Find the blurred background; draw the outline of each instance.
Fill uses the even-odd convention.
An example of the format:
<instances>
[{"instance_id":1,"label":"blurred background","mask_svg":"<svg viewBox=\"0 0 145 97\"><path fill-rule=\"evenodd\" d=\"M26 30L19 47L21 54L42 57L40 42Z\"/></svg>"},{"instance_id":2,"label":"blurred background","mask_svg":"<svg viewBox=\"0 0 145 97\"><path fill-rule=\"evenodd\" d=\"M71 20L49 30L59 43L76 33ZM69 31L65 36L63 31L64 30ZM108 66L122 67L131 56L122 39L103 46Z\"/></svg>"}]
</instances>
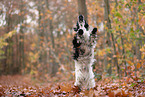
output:
<instances>
[{"instance_id":1,"label":"blurred background","mask_svg":"<svg viewBox=\"0 0 145 97\"><path fill-rule=\"evenodd\" d=\"M100 80L104 77L118 78L127 76L132 78L137 77L145 77L145 9L145 0L0 0L0 75L13 75L17 74L24 75L31 75L32 78L38 78L39 80L46 81L44 80L50 81L53 77L57 81L61 79L64 80L74 80L74 62L72 58L73 52L72 40L75 33L73 29L76 25L78 15L83 14L86 20L90 26L90 29L94 27L99 28L97 33L98 37L96 46L95 51L95 57L96 61L93 66L96 80Z\"/></svg>"}]
</instances>

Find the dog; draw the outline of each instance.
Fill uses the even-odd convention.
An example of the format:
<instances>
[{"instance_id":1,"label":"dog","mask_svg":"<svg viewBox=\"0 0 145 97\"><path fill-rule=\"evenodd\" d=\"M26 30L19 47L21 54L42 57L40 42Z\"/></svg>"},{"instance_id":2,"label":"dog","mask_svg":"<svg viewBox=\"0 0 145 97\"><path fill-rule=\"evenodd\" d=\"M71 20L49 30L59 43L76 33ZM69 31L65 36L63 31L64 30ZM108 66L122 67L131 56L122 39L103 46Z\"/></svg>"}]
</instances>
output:
<instances>
[{"instance_id":1,"label":"dog","mask_svg":"<svg viewBox=\"0 0 145 97\"><path fill-rule=\"evenodd\" d=\"M74 49L73 57L75 64L75 81L74 86L78 86L79 88L83 88L83 87L88 89L96 87L95 86L95 81L94 77L93 68L92 66L95 60L94 57L94 49L96 44L97 32L97 28L95 28L91 31L87 30L85 26L82 26L80 24L77 30L77 32L74 37L72 42L73 44L73 51ZM85 25L85 23L82 24Z\"/></svg>"}]
</instances>

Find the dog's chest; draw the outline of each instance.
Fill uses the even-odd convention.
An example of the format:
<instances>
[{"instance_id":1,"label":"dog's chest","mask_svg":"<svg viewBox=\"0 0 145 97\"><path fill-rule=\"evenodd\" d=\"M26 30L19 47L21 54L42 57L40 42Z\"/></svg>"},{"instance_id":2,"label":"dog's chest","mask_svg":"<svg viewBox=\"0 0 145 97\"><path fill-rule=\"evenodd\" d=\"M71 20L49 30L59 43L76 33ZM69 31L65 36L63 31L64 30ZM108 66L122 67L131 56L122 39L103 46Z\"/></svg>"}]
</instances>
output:
<instances>
[{"instance_id":1,"label":"dog's chest","mask_svg":"<svg viewBox=\"0 0 145 97\"><path fill-rule=\"evenodd\" d=\"M82 44L80 47L80 58L82 56L83 57L92 55L91 54L91 49L88 45Z\"/></svg>"},{"instance_id":2,"label":"dog's chest","mask_svg":"<svg viewBox=\"0 0 145 97\"><path fill-rule=\"evenodd\" d=\"M90 46L83 44L80 46L80 54L78 60L80 62L84 65L89 64L91 60L93 53L92 55L93 51L92 53L92 48Z\"/></svg>"}]
</instances>

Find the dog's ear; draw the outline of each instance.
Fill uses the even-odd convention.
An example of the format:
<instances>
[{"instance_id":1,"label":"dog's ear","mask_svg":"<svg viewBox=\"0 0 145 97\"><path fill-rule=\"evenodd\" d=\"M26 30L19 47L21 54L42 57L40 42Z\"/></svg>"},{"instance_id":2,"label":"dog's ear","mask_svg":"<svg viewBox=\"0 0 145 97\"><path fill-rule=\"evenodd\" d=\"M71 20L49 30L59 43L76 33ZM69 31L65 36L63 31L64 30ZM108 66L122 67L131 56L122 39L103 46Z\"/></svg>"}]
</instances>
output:
<instances>
[{"instance_id":1,"label":"dog's ear","mask_svg":"<svg viewBox=\"0 0 145 97\"><path fill-rule=\"evenodd\" d=\"M92 34L96 34L97 32L97 28L95 28L92 30Z\"/></svg>"}]
</instances>

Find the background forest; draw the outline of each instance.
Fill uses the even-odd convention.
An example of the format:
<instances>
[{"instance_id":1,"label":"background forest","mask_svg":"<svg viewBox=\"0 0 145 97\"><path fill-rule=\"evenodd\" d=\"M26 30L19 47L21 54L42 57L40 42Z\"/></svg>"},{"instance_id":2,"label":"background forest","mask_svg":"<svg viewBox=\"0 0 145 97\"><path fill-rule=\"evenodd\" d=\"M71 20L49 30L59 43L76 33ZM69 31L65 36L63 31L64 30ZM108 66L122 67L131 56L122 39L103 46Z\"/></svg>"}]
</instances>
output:
<instances>
[{"instance_id":1,"label":"background forest","mask_svg":"<svg viewBox=\"0 0 145 97\"><path fill-rule=\"evenodd\" d=\"M68 80L74 80L74 62L72 58L73 51L72 44L72 40L75 33L73 29L76 25L78 15L80 14L84 15L86 20L90 26L90 29L97 26L98 30L97 35L98 35L96 48L95 49L95 59L97 60L94 64L94 70L96 81L107 77L116 78L128 77L133 79L138 78L145 78L145 0L0 0L0 75L13 75L17 74L24 75L29 75L33 78L36 78L40 80L49 82L53 81Z\"/></svg>"},{"instance_id":2,"label":"background forest","mask_svg":"<svg viewBox=\"0 0 145 97\"><path fill-rule=\"evenodd\" d=\"M88 0L83 4L83 0L65 0L14 0L1 0L0 3L0 40L0 74L30 74L36 76L54 76L62 73L71 77L74 70L74 64L72 58L72 39L75 32L73 30L76 24L77 18L79 14L83 14L91 27L98 27L98 35L97 46L95 49L95 59L98 61L94 63L94 71L96 76L100 76L105 75L105 76L112 75L126 76L130 73L135 76L145 76L145 24L145 16L144 14L145 2L140 0L110 0L112 1L104 0ZM85 5L87 8L86 10L80 11Z\"/></svg>"}]
</instances>

